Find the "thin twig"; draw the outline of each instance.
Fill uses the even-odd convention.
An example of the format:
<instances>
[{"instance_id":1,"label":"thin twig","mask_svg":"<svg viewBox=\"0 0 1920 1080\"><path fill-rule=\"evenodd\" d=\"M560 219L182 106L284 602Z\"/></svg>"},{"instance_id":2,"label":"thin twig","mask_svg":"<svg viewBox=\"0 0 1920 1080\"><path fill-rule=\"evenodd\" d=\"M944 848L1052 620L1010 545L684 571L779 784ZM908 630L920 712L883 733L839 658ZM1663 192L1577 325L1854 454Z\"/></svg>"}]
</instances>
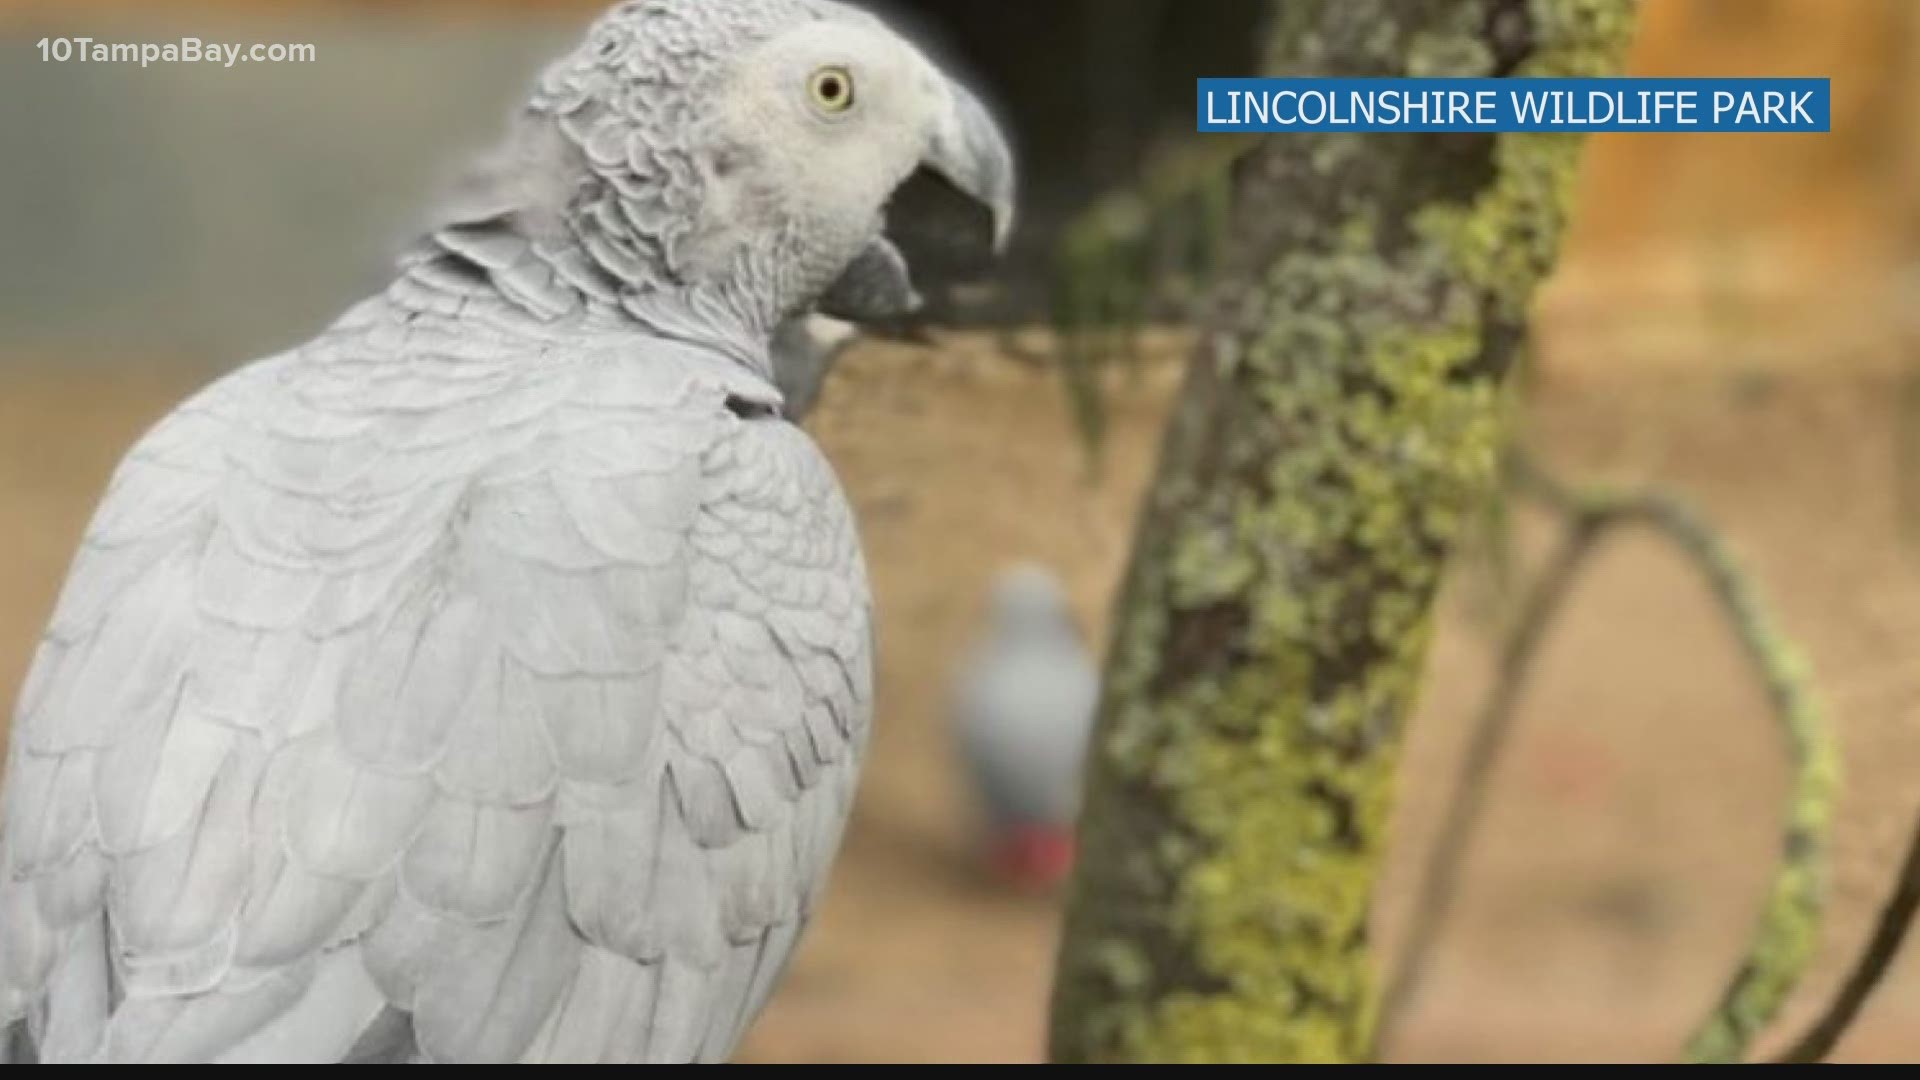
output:
<instances>
[{"instance_id":1,"label":"thin twig","mask_svg":"<svg viewBox=\"0 0 1920 1080\"><path fill-rule=\"evenodd\" d=\"M1816 1063L1824 1060L1856 1018L1864 1004L1882 980L1897 955L1920 906L1920 829L1915 829L1893 890L1883 907L1867 946L1825 1012L1792 1047L1775 1060L1779 1063Z\"/></svg>"},{"instance_id":2,"label":"thin twig","mask_svg":"<svg viewBox=\"0 0 1920 1080\"><path fill-rule=\"evenodd\" d=\"M1407 935L1391 970L1393 974L1383 1000L1378 1041L1388 1045L1424 984L1431 953L1456 901L1468 846L1486 805L1489 778L1511 730L1532 666L1545 640L1547 627L1565 600L1582 564L1593 550L1598 530L1585 518L1570 521L1559 548L1528 591L1515 622L1503 642L1496 681L1476 721L1459 772L1454 797L1424 866Z\"/></svg>"},{"instance_id":3,"label":"thin twig","mask_svg":"<svg viewBox=\"0 0 1920 1080\"><path fill-rule=\"evenodd\" d=\"M1516 462L1515 480L1522 490L1563 511L1648 525L1669 539L1693 562L1730 621L1743 651L1762 681L1789 755L1791 780L1780 862L1747 951L1716 1005L1686 1045L1685 1060L1696 1063L1741 1061L1753 1037L1778 1012L1815 951L1824 902L1826 859L1839 768L1838 755L1815 698L1807 668L1794 646L1781 634L1751 580L1723 540L1684 502L1662 493L1625 493L1603 488L1576 489L1556 481L1525 459Z\"/></svg>"},{"instance_id":4,"label":"thin twig","mask_svg":"<svg viewBox=\"0 0 1920 1080\"><path fill-rule=\"evenodd\" d=\"M1728 617L1742 649L1763 682L1789 754L1792 777L1780 864L1749 947L1713 1010L1686 1045L1685 1058L1691 1062L1738 1062L1759 1029L1776 1014L1813 953L1824 899L1825 860L1838 767L1837 755L1816 703L1804 662L1782 635L1729 547L1684 503L1668 495L1569 485L1554 479L1523 456L1515 456L1510 471L1514 487L1568 520L1569 546L1543 576L1530 606L1545 606L1545 615L1523 618L1505 649L1502 677L1479 721L1438 857L1463 857L1478 815L1484 779L1511 728L1510 716L1527 660L1543 634L1565 585L1554 578L1572 574L1604 529L1636 523L1656 530L1689 558ZM1425 916L1435 923L1413 936L1395 982L1414 986L1455 888L1456 868L1437 875L1431 866L1415 912L1437 902L1442 914ZM1411 991L1404 986L1389 994L1389 1008L1404 1007ZM1465 823L1459 836L1450 835L1456 821ZM1516 654L1522 661L1517 669L1507 665Z\"/></svg>"}]
</instances>

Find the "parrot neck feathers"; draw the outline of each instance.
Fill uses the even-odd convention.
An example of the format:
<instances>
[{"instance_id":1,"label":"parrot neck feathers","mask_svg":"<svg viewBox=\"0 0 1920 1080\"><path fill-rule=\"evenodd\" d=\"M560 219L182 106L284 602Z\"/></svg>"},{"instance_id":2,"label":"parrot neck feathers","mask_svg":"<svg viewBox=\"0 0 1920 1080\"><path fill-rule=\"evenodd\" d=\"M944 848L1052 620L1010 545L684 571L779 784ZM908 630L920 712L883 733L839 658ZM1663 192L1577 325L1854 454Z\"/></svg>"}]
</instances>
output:
<instances>
[{"instance_id":1,"label":"parrot neck feathers","mask_svg":"<svg viewBox=\"0 0 1920 1080\"><path fill-rule=\"evenodd\" d=\"M447 312L486 297L539 324L554 327L580 322L601 326L624 322L641 331L719 352L763 378L771 379L770 341L781 314L757 298L773 295L771 261L743 257L725 274L694 282L678 281L660 265L657 240L606 230L607 212L586 212L554 228L526 210L508 210L480 220L446 222L401 262L401 274L390 294L408 310Z\"/></svg>"}]
</instances>

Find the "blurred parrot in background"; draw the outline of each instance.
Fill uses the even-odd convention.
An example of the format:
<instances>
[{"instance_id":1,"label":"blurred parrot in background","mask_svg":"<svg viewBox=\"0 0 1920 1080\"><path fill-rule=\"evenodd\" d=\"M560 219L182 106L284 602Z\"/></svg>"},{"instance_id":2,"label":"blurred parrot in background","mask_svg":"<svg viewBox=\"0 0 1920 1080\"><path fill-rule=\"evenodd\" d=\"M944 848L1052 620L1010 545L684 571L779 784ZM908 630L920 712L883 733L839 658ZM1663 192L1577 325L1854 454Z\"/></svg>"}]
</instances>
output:
<instances>
[{"instance_id":1,"label":"blurred parrot in background","mask_svg":"<svg viewBox=\"0 0 1920 1080\"><path fill-rule=\"evenodd\" d=\"M16 707L0 848L0 1059L16 1062L664 1062L725 1060L767 999L817 901L850 806L872 710L871 603L854 521L830 465L784 412L771 337L795 317L890 318L914 290L882 224L896 188L924 168L980 202L995 247L1011 223L1014 176L1008 144L979 100L874 17L826 0L630 0L546 71L501 149L461 183L390 285L305 344L227 375L165 418L126 455L88 529Z\"/></svg>"},{"instance_id":2,"label":"blurred parrot in background","mask_svg":"<svg viewBox=\"0 0 1920 1080\"><path fill-rule=\"evenodd\" d=\"M995 584L986 631L960 670L954 693L952 721L968 784L989 826L989 855L994 871L1011 884L1044 889L1060 883L1071 866L1083 760L1098 702L1099 674L1067 607L1064 590L1049 570L1024 563L1004 571Z\"/></svg>"}]
</instances>

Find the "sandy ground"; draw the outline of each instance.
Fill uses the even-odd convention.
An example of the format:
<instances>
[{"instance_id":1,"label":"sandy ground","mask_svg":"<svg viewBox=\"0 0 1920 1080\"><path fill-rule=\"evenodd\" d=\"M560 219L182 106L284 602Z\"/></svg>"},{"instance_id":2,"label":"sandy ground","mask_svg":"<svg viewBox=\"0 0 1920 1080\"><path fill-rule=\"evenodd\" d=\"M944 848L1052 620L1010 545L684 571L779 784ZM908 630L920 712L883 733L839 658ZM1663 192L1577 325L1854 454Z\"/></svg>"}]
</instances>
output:
<instances>
[{"instance_id":1,"label":"sandy ground","mask_svg":"<svg viewBox=\"0 0 1920 1080\"><path fill-rule=\"evenodd\" d=\"M1053 376L967 338L933 354L869 346L851 356L815 424L859 508L881 611L880 724L865 783L826 909L743 1056L756 1061L1027 1061L1039 1056L1057 908L1050 898L1007 895L978 872L967 807L949 772L941 709L950 667L974 630L987 580L1011 558L1036 558L1058 568L1096 641L1176 374L1174 354L1111 387L1112 433L1100 482L1092 484ZM1647 537L1622 536L1605 553L1552 637L1510 755L1493 780L1492 810L1430 984L1393 1056L1418 1060L1656 1060L1669 1056L1713 997L1755 912L1773 845L1783 768L1758 692L1686 567ZM1794 1012L1801 1018L1825 996L1881 899L1919 799L1920 579L1898 461L1906 383L1897 375L1713 376L1619 368L1545 379L1529 421L1537 442L1570 468L1622 478L1653 476L1693 494L1731 534L1813 660L1845 743L1849 774L1826 950ZM196 381L183 373L47 373L0 371L0 697L10 698L76 537L113 462L136 433ZM1404 918L1408 880L1446 789L1463 724L1485 686L1487 628L1479 593L1463 580L1449 597L1407 759L1397 847L1380 902L1381 936L1390 944ZM1920 982L1905 964L1845 1048L1850 1059L1920 1058Z\"/></svg>"}]
</instances>

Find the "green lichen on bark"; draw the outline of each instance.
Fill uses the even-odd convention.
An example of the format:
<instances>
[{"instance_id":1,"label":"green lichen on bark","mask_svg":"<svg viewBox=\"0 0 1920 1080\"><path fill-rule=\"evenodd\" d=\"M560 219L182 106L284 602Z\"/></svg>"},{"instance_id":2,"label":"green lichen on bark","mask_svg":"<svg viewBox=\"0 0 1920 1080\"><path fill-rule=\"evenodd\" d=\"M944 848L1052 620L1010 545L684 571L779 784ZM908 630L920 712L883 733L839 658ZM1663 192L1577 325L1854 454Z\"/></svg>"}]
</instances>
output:
<instances>
[{"instance_id":1,"label":"green lichen on bark","mask_svg":"<svg viewBox=\"0 0 1920 1080\"><path fill-rule=\"evenodd\" d=\"M1428 614L1446 556L1490 489L1506 439L1504 382L1523 334L1527 304L1556 254L1580 145L1571 135L1298 135L1272 138L1236 166L1233 245L1216 290L1218 306L1169 431L1116 620L1055 999L1052 1049L1056 1060L1335 1062L1364 1059L1371 1051L1373 996L1365 939L1403 725L1427 643ZM1616 72L1634 19L1630 0L1293 0L1274 8L1268 69L1278 74L1587 75Z\"/></svg>"}]
</instances>

